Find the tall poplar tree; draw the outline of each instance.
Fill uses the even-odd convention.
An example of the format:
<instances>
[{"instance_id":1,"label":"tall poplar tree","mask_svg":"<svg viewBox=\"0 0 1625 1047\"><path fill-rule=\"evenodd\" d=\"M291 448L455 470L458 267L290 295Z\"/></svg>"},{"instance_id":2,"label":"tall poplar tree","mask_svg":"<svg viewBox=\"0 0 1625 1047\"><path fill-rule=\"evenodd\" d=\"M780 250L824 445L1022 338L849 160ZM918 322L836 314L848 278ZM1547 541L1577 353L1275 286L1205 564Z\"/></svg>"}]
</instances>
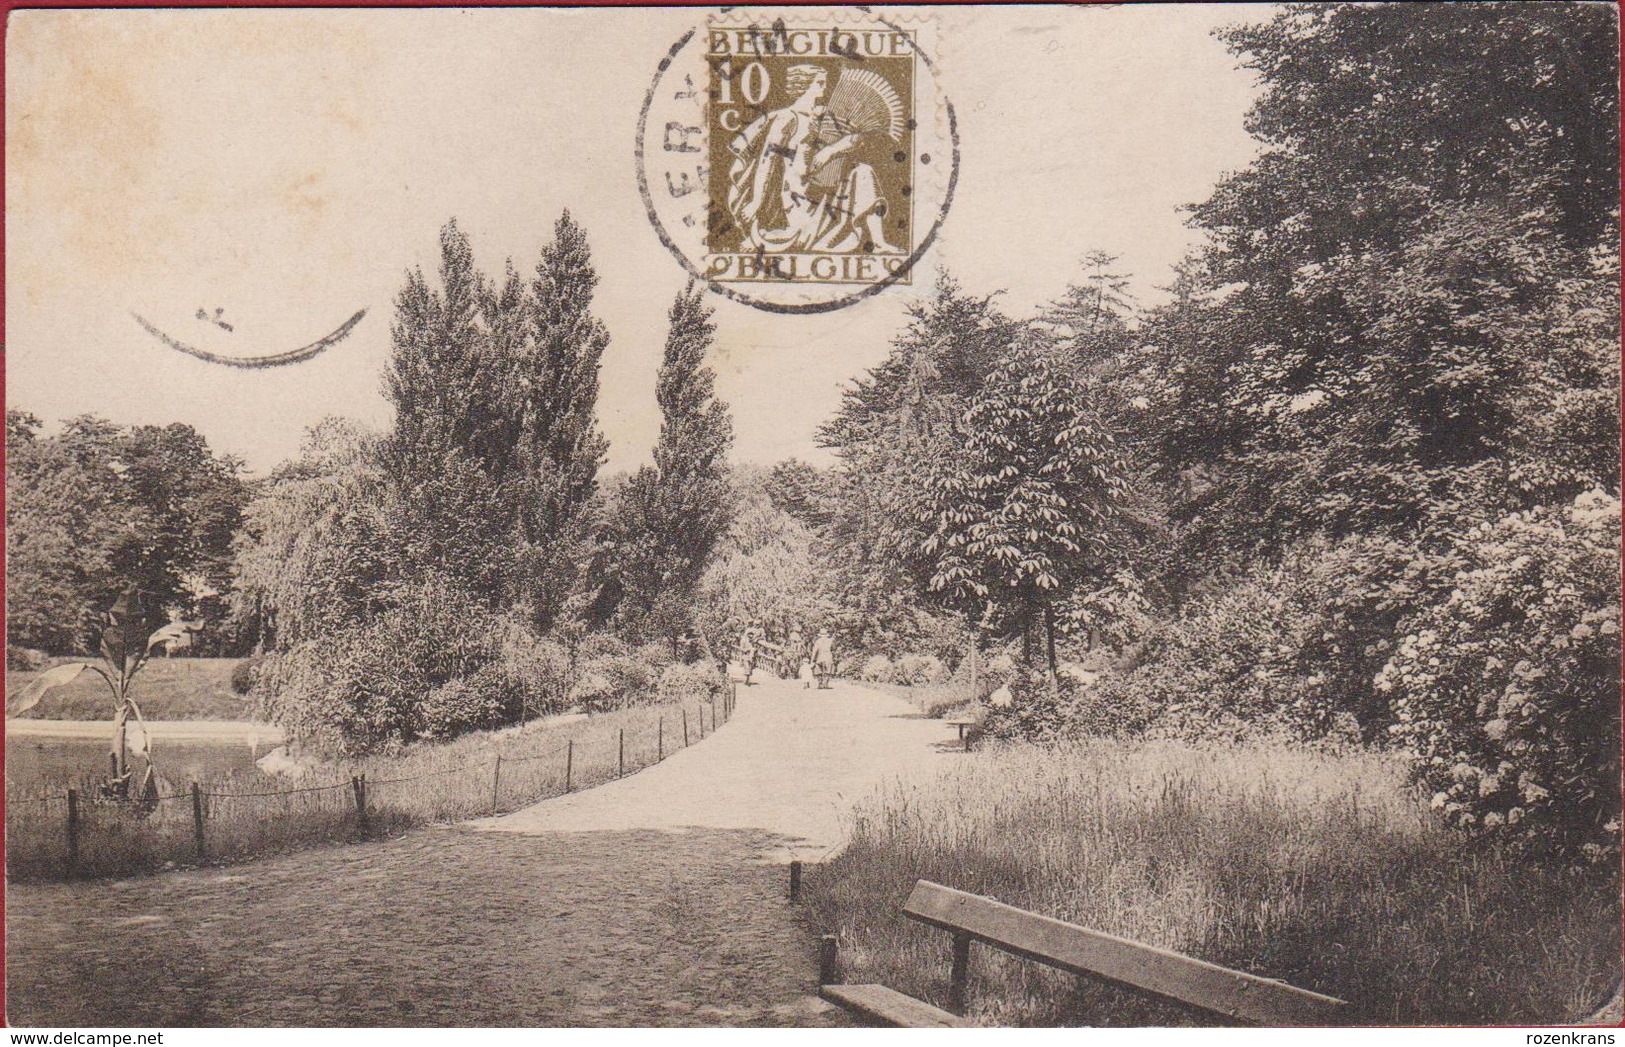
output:
<instances>
[{"instance_id":1,"label":"tall poplar tree","mask_svg":"<svg viewBox=\"0 0 1625 1047\"><path fill-rule=\"evenodd\" d=\"M510 267L499 284L477 271L468 239L452 221L442 232L438 288L414 270L399 296L385 390L396 411L395 425L383 454L392 489L391 519L408 581L430 571L447 574L495 606L524 605L539 628L550 628L579 582L598 470L607 447L595 418L601 356L608 343L607 330L590 312L596 279L584 230L565 212L528 283Z\"/></svg>"},{"instance_id":2,"label":"tall poplar tree","mask_svg":"<svg viewBox=\"0 0 1625 1047\"><path fill-rule=\"evenodd\" d=\"M716 329L703 302L703 288L691 287L678 295L669 313L669 331L655 393L663 419L652 466L641 467L622 489L605 541L612 546L607 581L619 603L615 616L629 634L646 639L668 637L691 627L700 581L715 547L730 523L730 489L726 456L732 442L732 427L727 405L715 398L714 373L703 363Z\"/></svg>"}]
</instances>

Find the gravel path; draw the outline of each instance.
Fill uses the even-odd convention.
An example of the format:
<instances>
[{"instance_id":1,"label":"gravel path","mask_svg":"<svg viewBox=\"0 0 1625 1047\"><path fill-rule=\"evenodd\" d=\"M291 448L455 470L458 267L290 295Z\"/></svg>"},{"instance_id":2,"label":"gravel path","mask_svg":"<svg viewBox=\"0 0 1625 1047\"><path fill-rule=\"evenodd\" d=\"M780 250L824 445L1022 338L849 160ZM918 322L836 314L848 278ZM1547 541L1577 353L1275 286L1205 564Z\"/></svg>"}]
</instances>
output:
<instances>
[{"instance_id":1,"label":"gravel path","mask_svg":"<svg viewBox=\"0 0 1625 1047\"><path fill-rule=\"evenodd\" d=\"M951 732L896 699L849 687L821 693L772 682L742 691L735 717L711 738L638 775L497 819L414 831L399 839L308 851L221 869L202 869L109 883L12 887L7 894L7 1021L20 1026L265 1026L840 1025L847 1019L816 997L815 935L785 898L784 860L822 855L840 843L845 808L880 779L920 762L949 758Z\"/></svg>"},{"instance_id":2,"label":"gravel path","mask_svg":"<svg viewBox=\"0 0 1625 1047\"><path fill-rule=\"evenodd\" d=\"M908 773L959 748L951 727L922 717L913 706L897 698L840 683L823 692L794 683L773 681L741 689L734 718L712 738L636 775L507 815L468 823L477 829L524 833L572 832L633 829L766 829L783 838L778 860L818 860L844 841L851 804L884 778Z\"/></svg>"}]
</instances>

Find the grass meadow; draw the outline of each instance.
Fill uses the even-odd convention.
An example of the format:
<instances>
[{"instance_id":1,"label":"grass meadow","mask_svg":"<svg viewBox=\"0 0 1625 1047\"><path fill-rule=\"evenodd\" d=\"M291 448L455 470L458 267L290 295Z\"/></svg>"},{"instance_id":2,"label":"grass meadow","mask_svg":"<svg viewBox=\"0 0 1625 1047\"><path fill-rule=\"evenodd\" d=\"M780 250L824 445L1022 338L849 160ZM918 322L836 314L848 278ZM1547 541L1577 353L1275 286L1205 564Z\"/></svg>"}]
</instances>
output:
<instances>
[{"instance_id":1,"label":"grass meadow","mask_svg":"<svg viewBox=\"0 0 1625 1047\"><path fill-rule=\"evenodd\" d=\"M1620 977L1621 891L1618 865L1580 869L1543 865L1492 849L1474 849L1434 823L1405 783L1403 766L1394 758L1365 752L1333 753L1264 745L1212 747L1099 741L1060 747L1009 744L965 755L935 779L894 783L858 808L851 847L825 866L809 871L807 895L815 927L841 936L841 981L882 983L946 1007L950 936L897 915L915 879L927 879L1048 915L1340 997L1351 1002L1350 1022L1362 1024L1514 1024L1574 1022L1604 1001ZM1215 1020L1079 979L976 945L971 966L969 1013L979 1023L1020 1026L1209 1024Z\"/></svg>"},{"instance_id":2,"label":"grass meadow","mask_svg":"<svg viewBox=\"0 0 1625 1047\"><path fill-rule=\"evenodd\" d=\"M299 779L273 777L254 769L200 783L205 849L199 856L189 782L167 782L155 811L141 817L127 804L97 803L87 777L80 793L77 860L71 859L65 790L9 789L5 808L7 877L19 881L118 876L184 865L223 863L335 841L380 835L431 822L452 821L514 810L565 791L567 764L572 791L589 787L648 766L684 746L684 713L691 745L712 731L713 706L691 703L637 707L593 715L543 719L509 729L466 736L445 744L417 744L395 754L318 765ZM351 776L365 776L365 824L357 806ZM714 712L725 723L725 704L718 701Z\"/></svg>"}]
</instances>

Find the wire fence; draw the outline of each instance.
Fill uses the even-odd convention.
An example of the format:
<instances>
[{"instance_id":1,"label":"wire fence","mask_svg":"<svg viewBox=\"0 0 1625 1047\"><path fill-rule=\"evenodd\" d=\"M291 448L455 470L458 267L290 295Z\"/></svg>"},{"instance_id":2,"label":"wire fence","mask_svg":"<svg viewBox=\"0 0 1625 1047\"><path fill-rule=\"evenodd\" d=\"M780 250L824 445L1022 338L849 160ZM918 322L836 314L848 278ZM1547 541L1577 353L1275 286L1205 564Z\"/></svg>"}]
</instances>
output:
<instances>
[{"instance_id":1,"label":"wire fence","mask_svg":"<svg viewBox=\"0 0 1625 1047\"><path fill-rule=\"evenodd\" d=\"M737 694L731 687L712 701L627 711L631 715L598 717L581 722L577 735L533 753L522 748L414 773L370 778L363 772L342 779L301 787L232 789L235 779L217 780L138 799L111 799L91 779L80 779L59 793L6 799L6 874L16 882L89 878L200 864L218 864L330 842L367 839L415 825L503 813L634 773L704 739L732 717ZM557 738L548 734L534 740L542 745Z\"/></svg>"}]
</instances>

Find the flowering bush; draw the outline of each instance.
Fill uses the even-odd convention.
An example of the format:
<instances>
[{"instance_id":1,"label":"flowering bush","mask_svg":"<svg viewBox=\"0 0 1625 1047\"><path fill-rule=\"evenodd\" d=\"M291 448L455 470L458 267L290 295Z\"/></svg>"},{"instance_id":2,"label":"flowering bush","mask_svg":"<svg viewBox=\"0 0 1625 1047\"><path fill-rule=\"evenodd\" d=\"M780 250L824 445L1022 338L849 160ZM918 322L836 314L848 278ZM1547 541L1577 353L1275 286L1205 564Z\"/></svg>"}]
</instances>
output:
<instances>
[{"instance_id":1,"label":"flowering bush","mask_svg":"<svg viewBox=\"0 0 1625 1047\"><path fill-rule=\"evenodd\" d=\"M1375 688L1392 698L1396 721L1389 731L1414 754L1416 778L1431 792L1431 803L1450 823L1475 833L1507 838L1563 853L1617 853L1620 837L1620 501L1595 490L1561 509L1534 509L1480 525L1457 542L1458 568L1448 595L1401 622L1399 647L1375 677Z\"/></svg>"},{"instance_id":2,"label":"flowering bush","mask_svg":"<svg viewBox=\"0 0 1625 1047\"><path fill-rule=\"evenodd\" d=\"M993 737L1048 741L1068 740L1091 736L1121 736L1139 733L1145 729L1157 711L1155 706L1145 701L1135 701L1126 693L1104 691L1070 674L1058 673L1053 680L1044 672L1017 671L1008 682L1012 699L1007 706L990 706L982 731Z\"/></svg>"}]
</instances>

